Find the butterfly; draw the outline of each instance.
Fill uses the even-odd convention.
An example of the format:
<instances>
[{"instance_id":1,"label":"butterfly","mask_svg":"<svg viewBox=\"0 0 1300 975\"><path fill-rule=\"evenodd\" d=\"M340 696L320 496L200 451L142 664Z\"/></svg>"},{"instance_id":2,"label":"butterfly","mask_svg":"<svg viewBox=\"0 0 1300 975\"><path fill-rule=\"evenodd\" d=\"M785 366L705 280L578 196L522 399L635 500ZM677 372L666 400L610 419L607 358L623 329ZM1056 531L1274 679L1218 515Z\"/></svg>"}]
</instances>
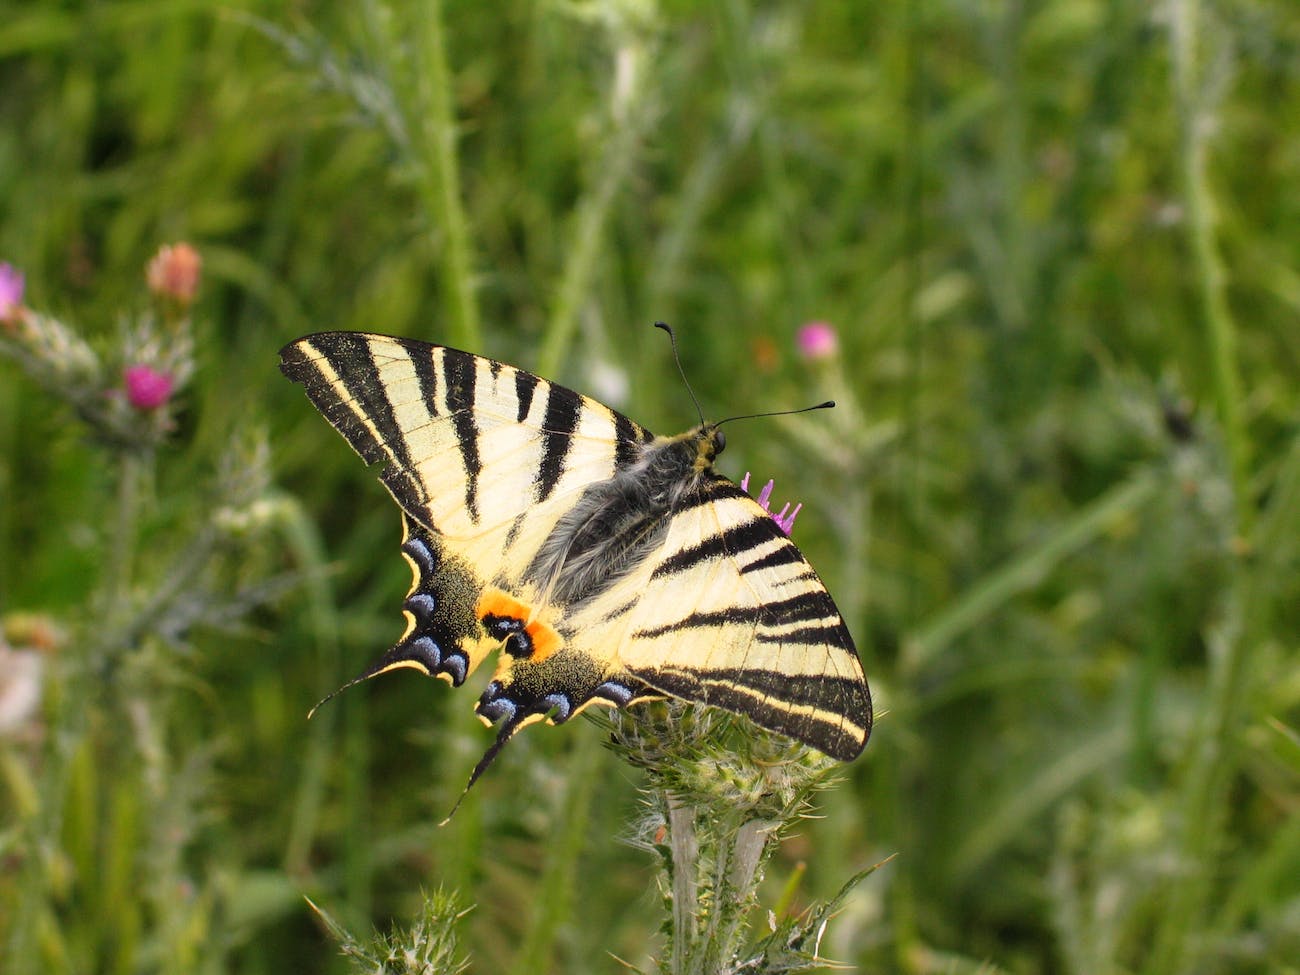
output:
<instances>
[{"instance_id":1,"label":"butterfly","mask_svg":"<svg viewBox=\"0 0 1300 975\"><path fill-rule=\"evenodd\" d=\"M727 709L847 762L861 753L872 727L871 697L850 633L819 577L767 510L712 466L726 443L719 425L706 423L678 436L661 437L595 400L507 364L440 345L376 334L329 332L306 336L281 349L281 369L368 464L382 465L378 475L402 511L402 551L415 577L402 608L407 628L395 645L346 687L397 668L410 668L460 686L491 653L499 651L495 672L475 707L483 722L501 727L470 778L471 787L516 731L533 722L562 723L594 703L620 708L650 699L677 698Z\"/></svg>"}]
</instances>

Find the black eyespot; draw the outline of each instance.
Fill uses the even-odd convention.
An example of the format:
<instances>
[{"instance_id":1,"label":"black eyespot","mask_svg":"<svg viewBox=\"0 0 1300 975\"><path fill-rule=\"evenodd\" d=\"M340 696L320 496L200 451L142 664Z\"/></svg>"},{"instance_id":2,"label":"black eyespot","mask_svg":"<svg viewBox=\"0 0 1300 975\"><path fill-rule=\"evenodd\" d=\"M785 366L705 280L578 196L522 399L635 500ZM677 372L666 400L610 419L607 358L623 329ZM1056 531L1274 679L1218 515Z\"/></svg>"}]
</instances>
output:
<instances>
[{"instance_id":1,"label":"black eyespot","mask_svg":"<svg viewBox=\"0 0 1300 975\"><path fill-rule=\"evenodd\" d=\"M726 438L724 432L719 429L715 429L712 434L712 438L714 446L715 454L719 454L725 450L726 444Z\"/></svg>"},{"instance_id":2,"label":"black eyespot","mask_svg":"<svg viewBox=\"0 0 1300 975\"><path fill-rule=\"evenodd\" d=\"M482 625L492 637L503 641L505 651L516 658L527 659L533 655L533 644L522 620L488 613L482 619Z\"/></svg>"}]
</instances>

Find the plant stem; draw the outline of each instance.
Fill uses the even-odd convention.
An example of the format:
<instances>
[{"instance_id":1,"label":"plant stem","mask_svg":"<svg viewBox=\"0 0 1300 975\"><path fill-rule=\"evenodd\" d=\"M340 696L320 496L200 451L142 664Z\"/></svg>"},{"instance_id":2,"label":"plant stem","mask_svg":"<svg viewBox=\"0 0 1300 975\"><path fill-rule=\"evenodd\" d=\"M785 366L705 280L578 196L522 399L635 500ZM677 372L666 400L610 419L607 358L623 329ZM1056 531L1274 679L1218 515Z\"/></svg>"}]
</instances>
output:
<instances>
[{"instance_id":1,"label":"plant stem","mask_svg":"<svg viewBox=\"0 0 1300 975\"><path fill-rule=\"evenodd\" d=\"M673 933L671 952L671 975L685 975L685 948L699 939L696 913L698 898L695 873L699 852L692 809L672 794L666 794L672 869L672 899Z\"/></svg>"},{"instance_id":2,"label":"plant stem","mask_svg":"<svg viewBox=\"0 0 1300 975\"><path fill-rule=\"evenodd\" d=\"M648 65L654 60L654 42L627 39L614 55L633 59L633 72L626 103L614 111L608 123L612 130L605 141L602 156L593 172L597 174L595 185L585 193L578 206L574 233L537 365L539 374L553 377L559 374L576 330L579 313L591 288L596 269L601 234L617 192L626 182L651 115L645 79Z\"/></svg>"},{"instance_id":3,"label":"plant stem","mask_svg":"<svg viewBox=\"0 0 1300 975\"><path fill-rule=\"evenodd\" d=\"M417 134L421 194L434 230L445 238L446 256L440 268L450 310L449 332L452 343L471 350L481 345L479 315L474 289L473 250L461 197L452 79L447 60L441 0L432 0L416 5L418 21L416 26L420 52L414 117L408 117L408 127Z\"/></svg>"},{"instance_id":4,"label":"plant stem","mask_svg":"<svg viewBox=\"0 0 1300 975\"><path fill-rule=\"evenodd\" d=\"M1237 737L1243 718L1250 665L1260 638L1255 631L1267 614L1256 603L1263 590L1258 569L1236 561L1221 621L1208 636L1210 672L1204 723L1197 729L1179 804L1182 875L1170 885L1168 901L1157 930L1148 971L1160 975L1185 969L1190 943L1205 920L1215 861L1223 847L1228 785L1236 765ZM1254 518L1249 480L1249 453L1241 406L1240 384L1237 372L1235 327L1226 301L1223 267L1218 255L1214 231L1214 207L1206 170L1209 115L1204 104L1204 78L1197 65L1200 8L1197 0L1178 0L1170 5L1170 37L1174 92L1179 118L1184 207L1219 418L1227 448L1236 508L1236 536L1243 541L1252 539Z\"/></svg>"},{"instance_id":5,"label":"plant stem","mask_svg":"<svg viewBox=\"0 0 1300 975\"><path fill-rule=\"evenodd\" d=\"M1208 135L1212 130L1210 115L1203 104L1204 80L1196 65L1199 12L1199 0L1178 0L1170 5L1174 97L1179 115L1181 176L1186 225L1214 386L1215 401L1229 456L1240 538L1248 538L1253 524L1253 511L1249 480L1249 451L1242 413L1240 380L1238 375L1236 329L1226 300L1225 275L1215 239L1215 206L1207 175Z\"/></svg>"},{"instance_id":6,"label":"plant stem","mask_svg":"<svg viewBox=\"0 0 1300 975\"><path fill-rule=\"evenodd\" d=\"M117 495L104 579L104 618L113 622L105 631L116 635L130 614L126 605L130 592L131 572L139 529L140 486L143 475L143 458L135 453L123 452L119 456ZM95 667L104 664L106 660L94 660ZM105 652L105 647L100 645L100 653ZM114 642L110 636L110 645Z\"/></svg>"}]
</instances>

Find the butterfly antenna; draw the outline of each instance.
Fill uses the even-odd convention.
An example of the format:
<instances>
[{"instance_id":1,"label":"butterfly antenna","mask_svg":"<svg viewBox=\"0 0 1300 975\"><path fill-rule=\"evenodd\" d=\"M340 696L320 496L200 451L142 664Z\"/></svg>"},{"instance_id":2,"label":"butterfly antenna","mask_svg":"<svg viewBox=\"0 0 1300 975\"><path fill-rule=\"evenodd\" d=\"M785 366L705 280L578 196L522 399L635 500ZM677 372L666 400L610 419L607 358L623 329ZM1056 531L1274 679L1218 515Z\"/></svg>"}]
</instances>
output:
<instances>
[{"instance_id":1,"label":"butterfly antenna","mask_svg":"<svg viewBox=\"0 0 1300 975\"><path fill-rule=\"evenodd\" d=\"M725 423L743 419L767 417L793 415L816 410L833 408L837 405L832 399L818 404L798 409L764 412L735 416L719 421L714 426L719 427Z\"/></svg>"},{"instance_id":2,"label":"butterfly antenna","mask_svg":"<svg viewBox=\"0 0 1300 975\"><path fill-rule=\"evenodd\" d=\"M654 327L661 329L668 334L675 361L680 374L697 411L701 426L705 426L705 420L699 403L687 378L679 356L675 338L675 334L670 326L663 322L655 322Z\"/></svg>"}]
</instances>

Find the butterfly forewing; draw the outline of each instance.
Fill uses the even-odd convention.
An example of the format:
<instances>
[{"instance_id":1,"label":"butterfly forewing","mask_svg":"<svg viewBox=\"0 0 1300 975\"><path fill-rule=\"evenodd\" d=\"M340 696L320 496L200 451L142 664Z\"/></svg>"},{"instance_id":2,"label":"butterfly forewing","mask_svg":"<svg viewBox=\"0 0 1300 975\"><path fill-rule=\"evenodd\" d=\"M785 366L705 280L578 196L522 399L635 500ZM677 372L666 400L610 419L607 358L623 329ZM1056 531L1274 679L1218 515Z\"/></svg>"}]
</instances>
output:
<instances>
[{"instance_id":1,"label":"butterfly forewing","mask_svg":"<svg viewBox=\"0 0 1300 975\"><path fill-rule=\"evenodd\" d=\"M323 333L301 339L281 351L284 374L303 384L315 405L368 463L387 462L380 476L396 500L410 515L446 537L480 536L524 516L562 513L565 507L546 503L610 476L633 456L636 444L652 440L652 435L627 418L580 394L494 360L418 341L361 333Z\"/></svg>"}]
</instances>

